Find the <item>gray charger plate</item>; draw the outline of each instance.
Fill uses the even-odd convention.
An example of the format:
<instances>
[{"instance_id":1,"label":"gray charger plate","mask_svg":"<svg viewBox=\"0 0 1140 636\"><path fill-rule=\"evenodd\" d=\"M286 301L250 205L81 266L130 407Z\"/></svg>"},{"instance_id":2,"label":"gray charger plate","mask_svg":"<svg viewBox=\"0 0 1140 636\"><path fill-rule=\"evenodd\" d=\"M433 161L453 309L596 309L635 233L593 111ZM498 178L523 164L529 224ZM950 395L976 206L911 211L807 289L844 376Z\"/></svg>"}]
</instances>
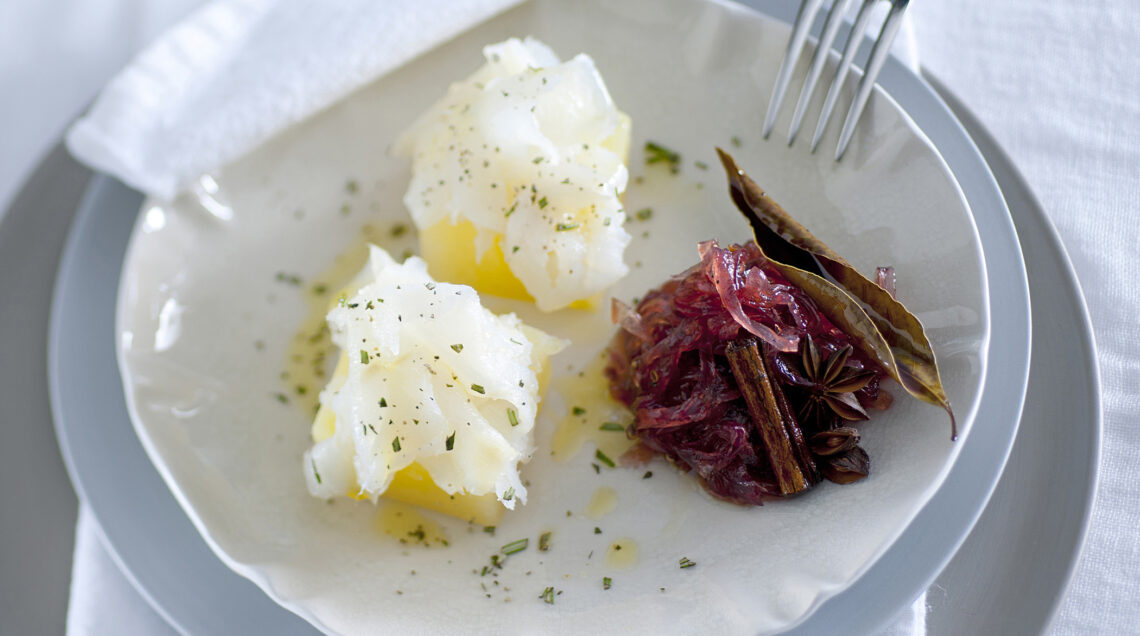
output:
<instances>
[{"instance_id":1,"label":"gray charger plate","mask_svg":"<svg viewBox=\"0 0 1140 636\"><path fill-rule=\"evenodd\" d=\"M1023 420L1036 424L1021 427L1001 481L966 542L935 582L927 597L930 634L1041 633L1052 618L1073 570L1089 519L1100 438L1100 407L1093 342L1084 303L1059 238L1013 164L983 128L938 82L932 80L985 156L1008 202L1025 256L1033 302L1035 342L1050 342L1049 349L1038 348L1033 359ZM63 633L76 502L50 430L45 361L34 363L44 348L52 280L65 234L90 175L58 146L35 172L0 223L0 266L1 296L24 301L2 305L0 347L26 363L0 366L0 401L7 417L24 425L6 428L13 443L0 446L0 472L11 487L0 493L0 504L7 510L36 509L38 514L1 516L0 573L0 633ZM1054 469L1065 461L1072 482ZM115 549L130 550L116 536ZM71 466L77 485L82 476ZM1042 537L1039 528L1052 529Z\"/></svg>"},{"instance_id":2,"label":"gray charger plate","mask_svg":"<svg viewBox=\"0 0 1140 636\"><path fill-rule=\"evenodd\" d=\"M1027 395L1017 438L998 486L967 540L928 592L928 627L931 634L1034 634L1046 631L1055 616L1079 558L1094 506L1102 429L1099 374L1091 322L1081 288L1058 233L1014 163L973 114L938 79L927 76L982 151L1001 188L1015 224L1025 258L1032 303L1032 361Z\"/></svg>"},{"instance_id":3,"label":"gray charger plate","mask_svg":"<svg viewBox=\"0 0 1140 636\"><path fill-rule=\"evenodd\" d=\"M109 180L99 178L85 198L60 271L53 314L51 373L57 428L73 480L98 517L113 555L143 594L179 630L194 633L243 633L255 628L280 633L310 633L310 626L269 601L255 586L222 566L198 537L145 456L127 421L113 359L113 299L121 258L139 202L138 195ZM1083 363L1078 383L1067 375L1064 386L1034 363L1031 413L1040 415L1036 426L1024 430L1013 458L1019 474L1046 477L1064 446L1041 442L1057 436L1078 451L1066 459L1075 474L1090 478L1047 486L1035 479L1006 480L998 494L1024 503L1050 498L1048 507L1025 503L1022 515L997 514L1011 506L992 505L963 553L945 572L930 600L932 632L962 632L965 623L980 626L973 633L996 631L1003 615L1022 631L1032 632L1049 619L1068 578L1087 521L1100 431L1094 354L1082 299L1065 257L1038 206L1030 203L1014 211L1036 242L1026 246L1032 272L1060 272L1043 281L1063 282L1054 293L1036 298L1054 318L1046 326L1035 320L1036 342L1064 336L1074 344L1068 360ZM962 492L953 495L946 487L891 551L848 591L828 603L798 631L870 631L887 620L929 582L974 520L969 511L947 522L927 514L932 508L974 500L978 510L998 474L951 475L946 485ZM983 234L1008 224L1000 198L977 152L932 93L902 102L945 153L975 210L988 210L989 217L977 219ZM1024 530L1039 526L1031 519L1052 519L1056 531L1045 546L1035 544L1033 559L1007 559L996 569L991 554L1015 555ZM930 92L905 69L888 67L882 81L897 98L902 90ZM991 595L975 605L979 585L990 585ZM934 554L923 549L941 542L949 548ZM1016 245L985 245L987 249L1017 249ZM983 437L979 428L967 443L973 444ZM1062 406L1072 419L1055 418ZM919 523L940 522L920 533ZM1002 173L1017 176L1006 161ZM1064 388L1066 404L1055 403ZM1000 583L1017 580L1021 589ZM995 322L1001 309L995 297Z\"/></svg>"},{"instance_id":4,"label":"gray charger plate","mask_svg":"<svg viewBox=\"0 0 1140 636\"><path fill-rule=\"evenodd\" d=\"M97 177L81 205L62 264L53 309L49 362L55 414L61 441L82 496L89 501L122 568L172 625L187 633L246 633L255 628L280 633L310 633L312 628L271 601L251 583L226 568L209 551L150 464L133 433L123 406L113 355L113 301L122 256L142 197L107 177ZM828 601L794 633L871 632L885 624L933 581L968 533L998 479L1019 420L1027 378L1029 345L1029 313L1025 274L1014 229L999 190L979 152L936 94L918 76L891 60L880 80L932 139L953 169L975 214L986 255L992 307L993 333L1007 336L991 340L990 363L1004 372L987 375L977 426L965 442L961 456L944 485L887 554L848 590Z\"/></svg>"}]
</instances>

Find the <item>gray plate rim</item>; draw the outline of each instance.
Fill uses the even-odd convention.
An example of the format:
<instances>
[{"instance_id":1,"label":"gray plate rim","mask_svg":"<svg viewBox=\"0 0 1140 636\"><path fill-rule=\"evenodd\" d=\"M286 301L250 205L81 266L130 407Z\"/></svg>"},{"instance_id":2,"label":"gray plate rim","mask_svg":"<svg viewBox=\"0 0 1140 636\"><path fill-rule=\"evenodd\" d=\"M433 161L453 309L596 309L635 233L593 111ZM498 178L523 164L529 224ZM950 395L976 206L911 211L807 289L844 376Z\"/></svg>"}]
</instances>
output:
<instances>
[{"instance_id":1,"label":"gray plate rim","mask_svg":"<svg viewBox=\"0 0 1140 636\"><path fill-rule=\"evenodd\" d=\"M1064 553L1071 555L1064 563L1061 576L1054 581L1037 583L1052 589L1047 612L1038 616L1032 627L1023 620L1018 624L1034 633L1045 633L1055 623L1063 597L1073 582L1077 565L1084 553L1099 490L1100 461L1103 439L1103 409L1097 347L1088 306L1072 261L1058 231L1014 161L972 111L936 77L924 72L924 76L945 101L974 140L996 176L1020 235L1033 239L1032 230L1039 235L1041 247L1048 250L1056 259L1063 278L1050 280L1051 287L1070 297L1077 316L1075 349L1079 350L1086 372L1080 396L1088 401L1089 419L1087 447L1083 462L1086 473L1079 515L1065 520L1064 527L1053 527L1053 537L1063 534L1067 540L1053 540L1065 544ZM955 557L960 569L983 566L968 552ZM1017 451L1017 444L1026 445L1031 436L1041 434L1028 427L1020 427L1013 451ZM995 493L982 516L1003 503L1005 493ZM981 533L997 534L994 527L974 527L968 542ZM1031 299L1036 323L1044 299L1034 295ZM1027 250L1026 267L1039 261ZM1030 385L1034 383L1035 373L1031 368ZM1044 352L1038 352L1038 357L1044 360ZM1033 599L1021 598L1023 604ZM990 537L979 537L977 541L983 541ZM1030 267L1031 284L1034 277ZM939 580L948 574L944 571Z\"/></svg>"},{"instance_id":2,"label":"gray plate rim","mask_svg":"<svg viewBox=\"0 0 1140 636\"><path fill-rule=\"evenodd\" d=\"M890 559L886 556L849 590L828 602L796 631L806 633L820 629L827 624L842 625L855 631L869 631L891 619L895 611L904 605L929 584L963 539L982 508L991 491L1009 450L1009 442L996 445L1000 450L988 483L971 492L974 511L958 520L965 523L944 525L934 533L945 548L934 552L924 549L931 541L907 536L915 533L908 532L888 555L906 555ZM73 340L68 340L68 309L74 309L74 303L83 299L72 292L77 273L93 273L77 254L83 252L85 242L92 239L84 233L94 232L96 239L114 244L115 236L108 236L111 223L92 224L88 220L95 215L91 211L96 204L118 197L121 204L133 195L123 187L104 178L97 178L80 208L80 219L73 229L62 265L52 309L51 345L49 358L53 409L66 461L79 490L92 505L103 526L106 538L118 562L152 602L159 601L152 587L142 580L137 569L142 556L137 554L127 555L126 547L137 553L140 546L128 542L124 545L124 537L108 529L116 524L102 512L93 489L84 487L76 457L69 445L68 428L69 406L66 401L80 385L73 384L76 378L68 376L67 370L75 367ZM967 196L973 204L976 197L988 199L999 212L984 221L1004 232L1005 243L986 247L1017 255L1016 260L1020 266L1020 251L1012 224L993 178L976 148L945 106L924 82L896 62L890 61L880 80L899 100L947 156L947 160L963 183L970 186ZM912 563L924 561L928 567L912 567L882 579L893 582L894 593L875 593L875 603L866 603L867 598L860 599L858 591L884 575L878 572L900 558ZM155 605L172 624L186 632L194 621L194 613L178 619L166 604L160 602ZM1019 398L1014 406L1007 400L1005 416L1016 423L1020 410ZM1011 342L1011 357L1016 359L1019 353L1028 353L1028 337L1025 342ZM1025 279L1023 266L1020 273L1014 272L1008 285L1024 288ZM104 333L108 352L112 347L113 324L109 322ZM277 611L295 619L292 615L274 605L247 581L241 579ZM296 631L297 623L282 619L281 630ZM1024 395L1025 383L1008 388L1015 396ZM1017 312L1012 312L1025 318L1024 331L1028 336L1028 311ZM129 229L137 203L123 224ZM109 218L113 212L106 210L98 213L101 219ZM266 615L253 624L265 629ZM113 392L99 394L104 401L108 395L115 396L118 388ZM215 614L220 608L211 604L209 614ZM232 629L245 622L227 624ZM147 464L150 473L157 478L157 473ZM116 265L113 281L119 279ZM101 348L92 343L91 352ZM223 567L210 555L215 566ZM170 505L175 503L167 490ZM964 177L960 170L966 170L968 177ZM842 616L842 623L832 621ZM119 209L120 218L127 213ZM117 380L116 374L111 374L111 380ZM973 205L978 210L987 206ZM923 519L922 514L912 527ZM182 517L183 524L190 524ZM158 486L165 489L160 480ZM172 600L163 596L167 603Z\"/></svg>"}]
</instances>

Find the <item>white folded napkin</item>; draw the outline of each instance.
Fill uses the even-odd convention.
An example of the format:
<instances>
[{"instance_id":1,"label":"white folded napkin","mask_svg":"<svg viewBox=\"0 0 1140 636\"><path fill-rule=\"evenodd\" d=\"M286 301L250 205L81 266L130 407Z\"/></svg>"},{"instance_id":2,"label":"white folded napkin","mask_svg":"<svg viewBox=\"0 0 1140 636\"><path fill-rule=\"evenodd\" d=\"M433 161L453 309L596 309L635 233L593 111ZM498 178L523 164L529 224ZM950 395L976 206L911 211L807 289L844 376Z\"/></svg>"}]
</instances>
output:
<instances>
[{"instance_id":1,"label":"white folded napkin","mask_svg":"<svg viewBox=\"0 0 1140 636\"><path fill-rule=\"evenodd\" d=\"M145 49L109 83L90 110L67 134L67 147L82 162L151 195L170 198L204 174L237 159L288 126L297 123L441 43L523 0L339 0L335 3L312 0L213 0ZM68 622L68 636L114 633L127 635L173 632L130 586L106 551L98 525L84 503L80 505ZM925 633L926 600L924 595L902 613L884 635L913 636ZM917 49L909 21L896 39L894 54L917 70Z\"/></svg>"},{"instance_id":2,"label":"white folded napkin","mask_svg":"<svg viewBox=\"0 0 1140 636\"><path fill-rule=\"evenodd\" d=\"M168 199L205 172L238 158L289 125L299 122L428 50L522 0L343 0L331 3L320 0L216 0L204 6L141 53L107 85L86 116L79 120L66 135L67 147L78 160L149 194Z\"/></svg>"},{"instance_id":3,"label":"white folded napkin","mask_svg":"<svg viewBox=\"0 0 1140 636\"><path fill-rule=\"evenodd\" d=\"M91 636L107 634L117 634L123 636L150 636L173 635L175 631L139 594L125 576L103 545L103 534L88 506L81 502L78 515L67 621L67 636Z\"/></svg>"}]
</instances>

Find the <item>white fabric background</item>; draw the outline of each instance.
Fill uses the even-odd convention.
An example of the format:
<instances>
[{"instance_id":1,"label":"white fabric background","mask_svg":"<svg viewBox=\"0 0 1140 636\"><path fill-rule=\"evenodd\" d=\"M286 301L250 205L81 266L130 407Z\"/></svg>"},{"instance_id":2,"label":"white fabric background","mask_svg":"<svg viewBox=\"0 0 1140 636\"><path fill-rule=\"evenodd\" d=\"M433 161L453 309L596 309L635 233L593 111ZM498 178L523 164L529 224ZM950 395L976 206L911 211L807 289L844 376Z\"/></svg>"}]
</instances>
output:
<instances>
[{"instance_id":1,"label":"white fabric background","mask_svg":"<svg viewBox=\"0 0 1140 636\"><path fill-rule=\"evenodd\" d=\"M1140 633L1140 499L1140 431L1133 423L1140 411L1137 371L1140 366L1140 330L1133 325L1140 312L1140 285L1136 285L1138 226L1134 220L1140 201L1140 4L1133 0L1093 0L1077 3L1066 0L921 0L910 8L923 64L955 91L992 131L1027 177L1063 237L1085 290L1100 351L1106 428L1098 499L1088 543L1053 630L1056 634ZM57 140L66 124L131 55L198 3L194 0L7 0L0 4L0 209L4 207L42 155ZM73 595L72 615L83 612L81 603L120 600L134 611L100 615L103 622L71 626L77 633L168 634L165 624L134 595L97 544L99 534L81 510L77 550L96 556L76 563L75 582L100 581L108 596Z\"/></svg>"}]
</instances>

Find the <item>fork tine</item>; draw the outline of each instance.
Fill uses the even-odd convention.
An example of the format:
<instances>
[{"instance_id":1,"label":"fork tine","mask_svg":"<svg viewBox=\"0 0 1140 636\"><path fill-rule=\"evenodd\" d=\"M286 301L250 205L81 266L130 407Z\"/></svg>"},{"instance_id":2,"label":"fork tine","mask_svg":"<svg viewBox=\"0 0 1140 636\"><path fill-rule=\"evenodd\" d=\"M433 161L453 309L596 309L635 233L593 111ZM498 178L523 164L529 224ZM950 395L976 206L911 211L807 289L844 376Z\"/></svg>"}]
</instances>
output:
<instances>
[{"instance_id":1,"label":"fork tine","mask_svg":"<svg viewBox=\"0 0 1140 636\"><path fill-rule=\"evenodd\" d=\"M764 139L769 137L773 127L788 85L815 16L823 0L804 0L800 8L787 49L785 53L784 60L779 71L764 123L763 132Z\"/></svg>"},{"instance_id":2,"label":"fork tine","mask_svg":"<svg viewBox=\"0 0 1140 636\"><path fill-rule=\"evenodd\" d=\"M842 129L836 151L836 161L841 159L853 135L855 127L873 88L877 77L888 55L892 43L902 23L908 0L892 0L892 6L872 50L864 75L859 84Z\"/></svg>"},{"instance_id":3,"label":"fork tine","mask_svg":"<svg viewBox=\"0 0 1140 636\"><path fill-rule=\"evenodd\" d=\"M810 70L797 101L788 135L789 147L794 142L819 78L832 47L834 41L851 0L835 0L829 13L825 27L816 49Z\"/></svg>"},{"instance_id":4,"label":"fork tine","mask_svg":"<svg viewBox=\"0 0 1140 636\"><path fill-rule=\"evenodd\" d=\"M848 37L841 60L837 68L824 102L811 144L811 151L815 152L826 128L851 65L869 23L873 8L878 0L864 0Z\"/></svg>"}]
</instances>

